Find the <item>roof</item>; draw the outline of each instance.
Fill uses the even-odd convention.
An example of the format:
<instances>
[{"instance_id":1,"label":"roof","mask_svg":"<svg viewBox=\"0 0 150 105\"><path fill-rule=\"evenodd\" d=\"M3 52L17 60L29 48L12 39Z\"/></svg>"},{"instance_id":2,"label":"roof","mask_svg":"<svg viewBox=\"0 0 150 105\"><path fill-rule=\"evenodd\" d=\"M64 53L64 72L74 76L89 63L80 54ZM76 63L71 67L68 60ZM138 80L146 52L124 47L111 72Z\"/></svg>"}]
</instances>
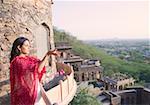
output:
<instances>
[{"instance_id":1,"label":"roof","mask_svg":"<svg viewBox=\"0 0 150 105\"><path fill-rule=\"evenodd\" d=\"M115 84L117 84L117 81L112 79L108 77L103 77L103 80L110 83Z\"/></svg>"},{"instance_id":2,"label":"roof","mask_svg":"<svg viewBox=\"0 0 150 105\"><path fill-rule=\"evenodd\" d=\"M132 90L123 90L115 92L116 93L118 94L125 93L138 92L134 89L130 89Z\"/></svg>"},{"instance_id":3,"label":"roof","mask_svg":"<svg viewBox=\"0 0 150 105\"><path fill-rule=\"evenodd\" d=\"M114 84L115 83L116 85L117 81L121 81L126 79L130 79L132 77L130 77L125 74L120 73L116 73L114 74L110 77L106 76L108 77L104 77L104 81L109 82Z\"/></svg>"},{"instance_id":4,"label":"roof","mask_svg":"<svg viewBox=\"0 0 150 105\"><path fill-rule=\"evenodd\" d=\"M63 60L64 63L68 63L75 62L82 62L84 60L80 58L81 59L71 59Z\"/></svg>"},{"instance_id":5,"label":"roof","mask_svg":"<svg viewBox=\"0 0 150 105\"><path fill-rule=\"evenodd\" d=\"M56 47L57 50L61 50L72 49L72 46L60 46Z\"/></svg>"}]
</instances>

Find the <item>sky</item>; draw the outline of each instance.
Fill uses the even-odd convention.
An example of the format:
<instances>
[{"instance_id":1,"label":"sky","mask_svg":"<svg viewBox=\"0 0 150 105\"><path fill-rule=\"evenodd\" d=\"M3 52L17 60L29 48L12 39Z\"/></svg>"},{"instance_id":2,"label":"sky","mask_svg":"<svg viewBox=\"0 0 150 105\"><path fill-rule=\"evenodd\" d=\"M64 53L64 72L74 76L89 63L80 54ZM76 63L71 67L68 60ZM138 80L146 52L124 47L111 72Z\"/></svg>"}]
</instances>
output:
<instances>
[{"instance_id":1,"label":"sky","mask_svg":"<svg viewBox=\"0 0 150 105\"><path fill-rule=\"evenodd\" d=\"M53 0L54 4L52 6L52 12L53 25L57 27L58 29L62 29L81 40L90 40L119 38L117 39L137 39L150 38L149 27L148 14L149 16L148 0Z\"/></svg>"}]
</instances>

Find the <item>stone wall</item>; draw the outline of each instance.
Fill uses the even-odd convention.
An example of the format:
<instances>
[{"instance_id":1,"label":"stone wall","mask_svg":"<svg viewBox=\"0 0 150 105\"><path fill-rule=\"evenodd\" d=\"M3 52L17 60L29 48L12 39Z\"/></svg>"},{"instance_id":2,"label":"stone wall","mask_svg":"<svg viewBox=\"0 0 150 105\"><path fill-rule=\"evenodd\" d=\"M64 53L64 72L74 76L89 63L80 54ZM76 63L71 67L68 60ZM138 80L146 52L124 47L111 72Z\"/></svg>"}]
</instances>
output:
<instances>
[{"instance_id":1,"label":"stone wall","mask_svg":"<svg viewBox=\"0 0 150 105\"><path fill-rule=\"evenodd\" d=\"M150 102L150 89L145 88L143 91L142 98L142 104L148 105Z\"/></svg>"},{"instance_id":2,"label":"stone wall","mask_svg":"<svg viewBox=\"0 0 150 105\"><path fill-rule=\"evenodd\" d=\"M130 105L149 105L150 101L149 98L150 100L150 89L149 89L139 86L135 87L130 87L125 90L120 91L116 92L117 94L121 96L121 104Z\"/></svg>"},{"instance_id":3,"label":"stone wall","mask_svg":"<svg viewBox=\"0 0 150 105\"><path fill-rule=\"evenodd\" d=\"M136 100L137 96L135 95L137 95L136 90L132 89L134 90L124 91L121 93L121 92L117 94L121 96L121 104L126 105L130 105L128 104L132 105L136 105L137 101Z\"/></svg>"},{"instance_id":4,"label":"stone wall","mask_svg":"<svg viewBox=\"0 0 150 105\"><path fill-rule=\"evenodd\" d=\"M51 4L52 4L51 0L0 0L0 104L2 104L2 100L5 101L1 98L4 98L4 96L9 96L10 91L9 80L9 68L10 62L9 64L10 53L13 41L19 36L24 36L28 38L30 40L31 44L31 54L36 55L36 48L39 46L36 46L36 43L34 31L38 26L42 25L42 26L47 28L48 29L49 41L51 48L54 48L53 35L52 25L51 18L52 17L51 12Z\"/></svg>"}]
</instances>

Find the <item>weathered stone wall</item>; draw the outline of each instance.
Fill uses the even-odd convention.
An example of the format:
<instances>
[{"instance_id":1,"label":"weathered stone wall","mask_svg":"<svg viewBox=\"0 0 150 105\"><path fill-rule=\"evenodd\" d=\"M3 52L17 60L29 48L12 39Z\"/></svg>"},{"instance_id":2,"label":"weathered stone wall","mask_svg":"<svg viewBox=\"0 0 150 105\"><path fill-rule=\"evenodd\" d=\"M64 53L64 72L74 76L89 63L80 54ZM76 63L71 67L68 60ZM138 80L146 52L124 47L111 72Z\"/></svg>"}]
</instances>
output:
<instances>
[{"instance_id":1,"label":"weathered stone wall","mask_svg":"<svg viewBox=\"0 0 150 105\"><path fill-rule=\"evenodd\" d=\"M149 89L139 86L135 87L130 87L125 90L116 92L119 96L120 95L122 100L121 103L121 104L125 105L123 104L130 105L149 105L150 101L149 98L150 100L150 89Z\"/></svg>"},{"instance_id":2,"label":"weathered stone wall","mask_svg":"<svg viewBox=\"0 0 150 105\"><path fill-rule=\"evenodd\" d=\"M143 91L142 98L142 104L146 104L144 105L148 104L147 105L150 103L150 89L145 88Z\"/></svg>"},{"instance_id":3,"label":"weathered stone wall","mask_svg":"<svg viewBox=\"0 0 150 105\"><path fill-rule=\"evenodd\" d=\"M49 43L51 43L51 47L54 47L53 37L53 33L51 21L51 0L0 0L0 104L2 104L2 97L7 96L9 96L10 89L9 82L9 63L10 53L13 41L19 36L24 36L30 39L31 45L31 53L34 55L36 55L36 47L37 47L35 43L36 43L34 32L35 29L40 25L46 26L50 34L49 39Z\"/></svg>"},{"instance_id":4,"label":"weathered stone wall","mask_svg":"<svg viewBox=\"0 0 150 105\"><path fill-rule=\"evenodd\" d=\"M122 100L121 103L121 104L126 105L136 105L137 101L136 102L137 97L136 94L137 96L136 90L131 90L128 92L124 92L117 94L120 95Z\"/></svg>"}]
</instances>

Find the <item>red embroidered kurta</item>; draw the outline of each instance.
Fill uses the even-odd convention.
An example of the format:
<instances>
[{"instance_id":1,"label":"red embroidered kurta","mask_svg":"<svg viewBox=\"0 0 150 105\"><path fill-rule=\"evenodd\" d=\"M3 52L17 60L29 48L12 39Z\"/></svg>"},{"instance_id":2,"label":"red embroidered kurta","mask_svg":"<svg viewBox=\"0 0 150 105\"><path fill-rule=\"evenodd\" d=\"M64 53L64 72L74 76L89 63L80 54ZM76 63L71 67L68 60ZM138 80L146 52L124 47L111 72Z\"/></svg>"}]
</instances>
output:
<instances>
[{"instance_id":1,"label":"red embroidered kurta","mask_svg":"<svg viewBox=\"0 0 150 105\"><path fill-rule=\"evenodd\" d=\"M40 60L36 59L37 58L27 56L25 57L20 57L18 56L12 60L10 67L10 76L11 92L11 105L34 105L35 101L35 100L37 96L38 81L40 81L42 77L43 73L45 73L45 66L43 69L40 74L38 71L38 67L40 62Z\"/></svg>"}]
</instances>

